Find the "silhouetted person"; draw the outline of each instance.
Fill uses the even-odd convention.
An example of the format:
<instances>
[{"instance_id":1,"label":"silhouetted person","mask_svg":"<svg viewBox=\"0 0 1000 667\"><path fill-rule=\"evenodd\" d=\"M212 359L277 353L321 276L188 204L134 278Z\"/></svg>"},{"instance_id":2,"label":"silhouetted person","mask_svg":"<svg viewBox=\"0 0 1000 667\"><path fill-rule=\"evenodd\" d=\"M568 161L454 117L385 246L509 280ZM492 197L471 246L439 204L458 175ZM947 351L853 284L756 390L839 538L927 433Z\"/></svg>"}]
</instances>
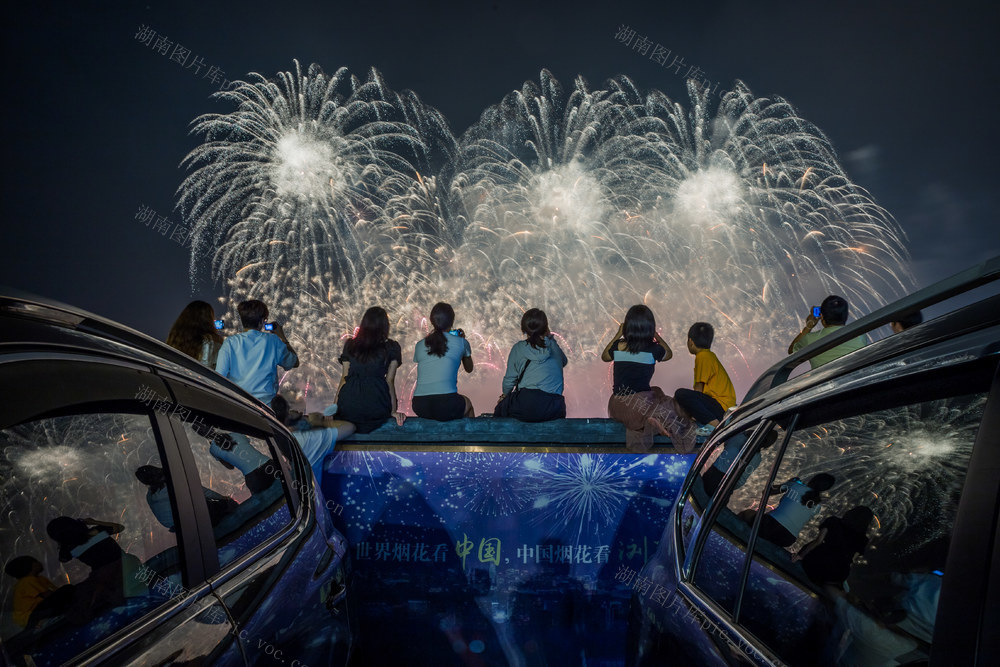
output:
<instances>
[{"instance_id":1,"label":"silhouetted person","mask_svg":"<svg viewBox=\"0 0 1000 667\"><path fill-rule=\"evenodd\" d=\"M849 309L847 301L839 296L831 295L824 299L820 307L820 314L818 318L810 312L803 329L793 340L788 349L788 355L807 346L842 328L847 322ZM809 359L811 368L816 368L865 346L867 341L863 335L844 342L835 347ZM819 332L812 332L817 323L822 323L823 327Z\"/></svg>"},{"instance_id":2,"label":"silhouetted person","mask_svg":"<svg viewBox=\"0 0 1000 667\"><path fill-rule=\"evenodd\" d=\"M170 502L165 471L160 466L146 465L138 468L135 473L137 479L147 487L146 500L150 510L159 523L174 533L175 527L175 522ZM238 504L230 497L222 495L210 489L202 487L207 504L212 525L217 525L220 521L237 508Z\"/></svg>"},{"instance_id":3,"label":"silhouetted person","mask_svg":"<svg viewBox=\"0 0 1000 667\"><path fill-rule=\"evenodd\" d=\"M863 553L868 543L867 532L874 515L871 509L865 506L857 506L846 512L842 518L834 516L829 517L821 522L818 536L791 558L793 562L801 560L803 568L810 579L818 585L832 585L838 588L842 588L850 573L850 568L855 555Z\"/></svg>"},{"instance_id":4,"label":"silhouetted person","mask_svg":"<svg viewBox=\"0 0 1000 667\"><path fill-rule=\"evenodd\" d=\"M76 623L85 623L101 611L122 604L126 596L140 593L145 588L134 575L142 567L138 558L125 552L111 536L122 531L124 527L118 523L100 521L92 518L78 519L60 515L47 524L47 534L59 545L59 560L65 562L76 559L90 568L90 573L85 580L76 584L73 601L66 615Z\"/></svg>"},{"instance_id":5,"label":"silhouetted person","mask_svg":"<svg viewBox=\"0 0 1000 667\"><path fill-rule=\"evenodd\" d=\"M71 584L57 588L49 579L43 576L43 564L35 558L28 556L20 556L12 559L5 565L5 572L18 580L13 589L12 602L12 619L16 625L28 629L36 627L41 620L62 614L73 598L74 588Z\"/></svg>"}]
</instances>

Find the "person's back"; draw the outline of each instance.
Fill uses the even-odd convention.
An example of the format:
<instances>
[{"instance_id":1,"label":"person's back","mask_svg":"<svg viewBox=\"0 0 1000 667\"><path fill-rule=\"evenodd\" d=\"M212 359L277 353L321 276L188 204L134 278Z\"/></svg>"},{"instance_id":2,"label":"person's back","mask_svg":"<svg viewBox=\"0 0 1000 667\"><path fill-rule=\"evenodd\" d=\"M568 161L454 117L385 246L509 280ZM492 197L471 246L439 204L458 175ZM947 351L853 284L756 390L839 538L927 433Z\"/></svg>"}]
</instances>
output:
<instances>
[{"instance_id":1,"label":"person's back","mask_svg":"<svg viewBox=\"0 0 1000 667\"><path fill-rule=\"evenodd\" d=\"M521 320L521 329L527 338L514 344L508 356L505 373L501 387L502 392L500 401L494 411L494 416L507 416L527 422L539 422L566 417L566 405L563 395L563 368L569 361L549 330L547 317L543 310L531 308L524 313Z\"/></svg>"},{"instance_id":2,"label":"person's back","mask_svg":"<svg viewBox=\"0 0 1000 667\"><path fill-rule=\"evenodd\" d=\"M227 337L219 352L215 371L228 378L259 400L269 405L277 391L277 366L287 370L298 366L298 358L285 337L280 325L275 324L273 333L261 331L268 314L266 306L258 301L246 301L239 304L238 309L245 330L241 333Z\"/></svg>"},{"instance_id":3,"label":"person's back","mask_svg":"<svg viewBox=\"0 0 1000 667\"><path fill-rule=\"evenodd\" d=\"M848 317L848 304L846 300L836 295L826 297L819 308L820 312L819 317L812 313L807 317L804 328L793 340L788 350L789 355L837 331L845 325ZM810 366L814 369L859 349L867 344L866 336L862 335L855 338L850 339L832 348L809 359ZM823 329L814 332L813 329L817 323L823 323Z\"/></svg>"},{"instance_id":4,"label":"person's back","mask_svg":"<svg viewBox=\"0 0 1000 667\"><path fill-rule=\"evenodd\" d=\"M415 344L413 361L418 364L418 375L413 396L436 395L457 393L457 374L463 358L468 357L471 353L471 348L465 338L449 334L446 339L446 350L443 356L439 356L429 353L424 339Z\"/></svg>"}]
</instances>

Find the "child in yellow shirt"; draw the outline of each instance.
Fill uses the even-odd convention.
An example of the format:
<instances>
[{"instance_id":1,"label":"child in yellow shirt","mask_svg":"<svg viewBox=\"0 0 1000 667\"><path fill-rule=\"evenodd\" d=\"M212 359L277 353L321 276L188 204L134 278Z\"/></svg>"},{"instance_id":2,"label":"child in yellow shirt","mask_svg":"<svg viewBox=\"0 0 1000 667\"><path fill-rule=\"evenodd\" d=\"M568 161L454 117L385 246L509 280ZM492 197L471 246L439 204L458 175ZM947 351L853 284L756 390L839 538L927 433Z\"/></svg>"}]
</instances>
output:
<instances>
[{"instance_id":1,"label":"child in yellow shirt","mask_svg":"<svg viewBox=\"0 0 1000 667\"><path fill-rule=\"evenodd\" d=\"M29 626L29 620L32 614L44 600L58 589L49 579L40 575L43 571L43 564L30 556L19 556L8 562L5 567L5 572L17 579L13 592L12 614L14 623L24 628Z\"/></svg>"},{"instance_id":2,"label":"child in yellow shirt","mask_svg":"<svg viewBox=\"0 0 1000 667\"><path fill-rule=\"evenodd\" d=\"M703 426L698 435L707 435L717 426L727 410L736 404L735 389L724 367L710 348L714 338L714 328L709 323L697 322L690 327L687 342L688 351L695 357L693 390L681 388L675 392L675 400L685 415L690 417Z\"/></svg>"}]
</instances>

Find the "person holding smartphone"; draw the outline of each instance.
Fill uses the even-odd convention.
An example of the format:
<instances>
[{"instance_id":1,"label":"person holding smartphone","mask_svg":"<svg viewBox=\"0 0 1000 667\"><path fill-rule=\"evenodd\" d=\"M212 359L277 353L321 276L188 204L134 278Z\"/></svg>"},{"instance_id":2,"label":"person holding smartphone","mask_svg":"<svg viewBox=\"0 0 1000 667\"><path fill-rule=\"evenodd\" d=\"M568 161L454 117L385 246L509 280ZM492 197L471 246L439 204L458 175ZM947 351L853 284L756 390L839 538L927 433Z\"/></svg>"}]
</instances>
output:
<instances>
[{"instance_id":1,"label":"person holding smartphone","mask_svg":"<svg viewBox=\"0 0 1000 667\"><path fill-rule=\"evenodd\" d=\"M845 325L847 321L849 306L845 298L835 295L830 295L824 299L820 307L814 307L807 318L803 329L792 341L788 349L788 355L832 333ZM809 359L811 368L816 368L863 347L868 343L865 336L861 335ZM817 323L822 323L823 327L819 332L812 332Z\"/></svg>"},{"instance_id":2,"label":"person holding smartphone","mask_svg":"<svg viewBox=\"0 0 1000 667\"><path fill-rule=\"evenodd\" d=\"M470 346L462 329L452 329L456 315L450 304L439 302L433 308L430 315L431 333L416 344L413 361L417 364L417 382L414 391L412 406L416 416L439 421L448 421L464 417L474 417L474 409L470 399L457 392L457 375L460 364L468 374L474 369Z\"/></svg>"},{"instance_id":3,"label":"person holding smartphone","mask_svg":"<svg viewBox=\"0 0 1000 667\"><path fill-rule=\"evenodd\" d=\"M182 311L171 328L166 339L168 345L197 360L209 368L215 369L218 353L225 339L218 333L213 307L207 302L196 300L188 304Z\"/></svg>"},{"instance_id":4,"label":"person holding smartphone","mask_svg":"<svg viewBox=\"0 0 1000 667\"><path fill-rule=\"evenodd\" d=\"M278 390L277 366L289 370L299 365L298 357L285 336L281 324L276 322L272 323L272 330L267 332L263 330L269 314L266 304L258 300L242 301L237 308L244 331L226 338L219 352L216 369L219 374L232 380L239 386L269 407Z\"/></svg>"}]
</instances>

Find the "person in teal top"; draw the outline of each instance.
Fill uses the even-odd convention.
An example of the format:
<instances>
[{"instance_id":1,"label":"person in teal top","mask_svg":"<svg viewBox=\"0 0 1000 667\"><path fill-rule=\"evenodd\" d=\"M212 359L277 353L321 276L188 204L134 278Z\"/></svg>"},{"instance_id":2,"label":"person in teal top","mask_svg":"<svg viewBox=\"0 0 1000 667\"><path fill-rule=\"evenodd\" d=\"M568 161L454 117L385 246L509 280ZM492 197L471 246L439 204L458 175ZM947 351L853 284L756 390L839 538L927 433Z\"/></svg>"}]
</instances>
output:
<instances>
[{"instance_id":1,"label":"person in teal top","mask_svg":"<svg viewBox=\"0 0 1000 667\"><path fill-rule=\"evenodd\" d=\"M788 349L789 355L807 346L840 329L846 324L848 315L848 303L842 296L830 295L824 299L820 307L820 314L818 318L812 313L807 317L804 328L793 340ZM814 369L859 349L868 344L865 336L861 335L809 359L810 366ZM817 323L823 323L823 328L817 332L812 331Z\"/></svg>"},{"instance_id":2,"label":"person in teal top","mask_svg":"<svg viewBox=\"0 0 1000 667\"><path fill-rule=\"evenodd\" d=\"M471 348L462 329L452 329L456 315L450 305L442 302L435 305L431 312L430 321L433 331L415 346L413 361L417 364L417 382L414 390L412 407L418 417L442 421L474 416L474 409L471 400L457 392L457 375L460 364L468 374L473 371L473 361L471 357Z\"/></svg>"}]
</instances>

